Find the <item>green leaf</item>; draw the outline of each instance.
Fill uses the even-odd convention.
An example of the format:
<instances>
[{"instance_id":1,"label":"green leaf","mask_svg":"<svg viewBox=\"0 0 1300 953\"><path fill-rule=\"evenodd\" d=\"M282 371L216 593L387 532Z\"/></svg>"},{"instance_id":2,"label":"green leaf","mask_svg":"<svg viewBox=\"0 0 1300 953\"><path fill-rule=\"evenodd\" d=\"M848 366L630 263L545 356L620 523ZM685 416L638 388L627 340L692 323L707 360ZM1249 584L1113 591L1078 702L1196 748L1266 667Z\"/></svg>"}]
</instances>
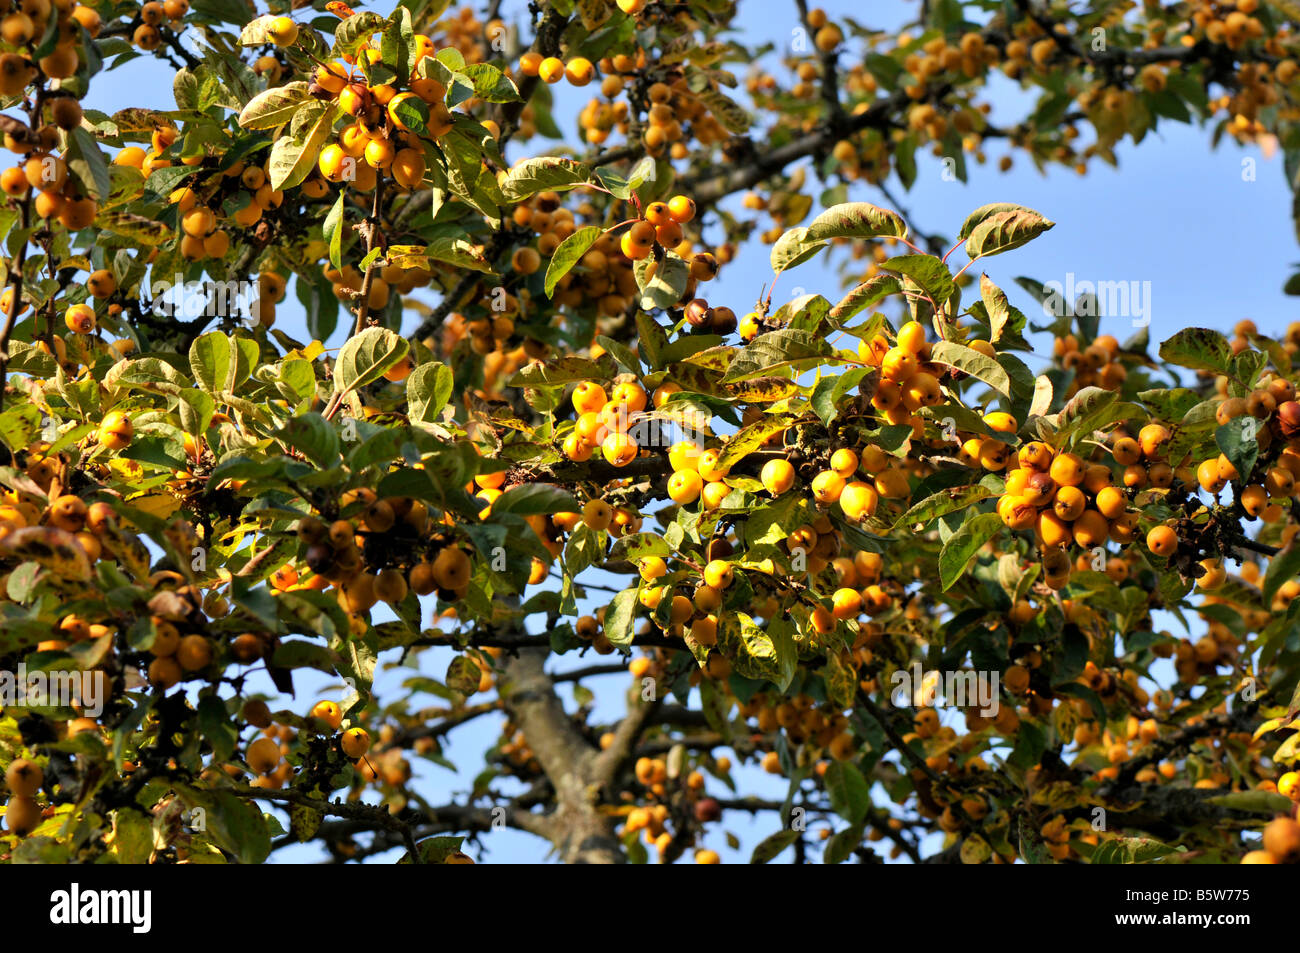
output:
<instances>
[{"instance_id":1,"label":"green leaf","mask_svg":"<svg viewBox=\"0 0 1300 953\"><path fill-rule=\"evenodd\" d=\"M417 135L428 135L428 123L430 115L430 105L418 97L408 97L390 106L391 114L397 117L406 128Z\"/></svg>"},{"instance_id":2,"label":"green leaf","mask_svg":"<svg viewBox=\"0 0 1300 953\"><path fill-rule=\"evenodd\" d=\"M862 239L880 237L892 237L905 238L909 232L906 224L898 214L864 202L854 202L833 206L816 217L807 227L804 241L816 242L839 238L851 238Z\"/></svg>"},{"instance_id":3,"label":"green leaf","mask_svg":"<svg viewBox=\"0 0 1300 953\"><path fill-rule=\"evenodd\" d=\"M981 484L974 484L940 490L911 506L893 525L892 533L904 532L918 524L925 525L939 517L965 508L975 503L994 495L994 490Z\"/></svg>"},{"instance_id":4,"label":"green leaf","mask_svg":"<svg viewBox=\"0 0 1300 953\"><path fill-rule=\"evenodd\" d=\"M823 854L823 863L830 865L840 864L847 860L861 843L865 833L865 826L861 824L855 824L835 833L829 838Z\"/></svg>"},{"instance_id":5,"label":"green leaf","mask_svg":"<svg viewBox=\"0 0 1300 953\"><path fill-rule=\"evenodd\" d=\"M551 297L557 284L601 237L604 230L597 226L584 226L568 236L556 249L548 266L545 277L545 294Z\"/></svg>"},{"instance_id":6,"label":"green leaf","mask_svg":"<svg viewBox=\"0 0 1300 953\"><path fill-rule=\"evenodd\" d=\"M465 655L457 655L449 665L444 680L446 686L459 694L467 696L477 692L481 677L481 670L477 662Z\"/></svg>"},{"instance_id":7,"label":"green leaf","mask_svg":"<svg viewBox=\"0 0 1300 953\"><path fill-rule=\"evenodd\" d=\"M1090 864L1139 864L1179 852L1179 849L1149 837L1139 837L1117 836L1102 842L1089 858ZM1243 792L1247 793L1265 793L1263 792Z\"/></svg>"},{"instance_id":8,"label":"green leaf","mask_svg":"<svg viewBox=\"0 0 1300 953\"><path fill-rule=\"evenodd\" d=\"M316 164L320 152L331 138L335 114L333 107L312 99L302 106L293 120L290 135L283 135L273 143L267 167L271 187L275 190L285 190L301 184Z\"/></svg>"},{"instance_id":9,"label":"green leaf","mask_svg":"<svg viewBox=\"0 0 1300 953\"><path fill-rule=\"evenodd\" d=\"M543 191L567 191L590 181L591 172L589 167L575 160L559 157L537 157L521 161L509 170L500 185L502 193L509 202L516 203Z\"/></svg>"},{"instance_id":10,"label":"green leaf","mask_svg":"<svg viewBox=\"0 0 1300 953\"><path fill-rule=\"evenodd\" d=\"M81 182L91 197L102 203L107 201L112 190L109 167L107 160L95 141L94 137L85 128L77 127L68 134L68 145L65 157L68 168Z\"/></svg>"},{"instance_id":11,"label":"green leaf","mask_svg":"<svg viewBox=\"0 0 1300 953\"><path fill-rule=\"evenodd\" d=\"M532 483L512 487L504 492L492 505L493 515L512 513L523 516L581 511L581 504L568 492L556 486L543 483Z\"/></svg>"},{"instance_id":12,"label":"green leaf","mask_svg":"<svg viewBox=\"0 0 1300 953\"><path fill-rule=\"evenodd\" d=\"M1287 797L1272 791L1252 790L1234 792L1224 795L1208 798L1206 802L1228 809L1269 816L1290 812L1294 806Z\"/></svg>"},{"instance_id":13,"label":"green leaf","mask_svg":"<svg viewBox=\"0 0 1300 953\"><path fill-rule=\"evenodd\" d=\"M948 341L939 341L932 345L932 361L941 364L955 368L982 381L1005 396L1010 397L1012 388L1011 380L1006 370L995 359L964 345Z\"/></svg>"},{"instance_id":14,"label":"green leaf","mask_svg":"<svg viewBox=\"0 0 1300 953\"><path fill-rule=\"evenodd\" d=\"M882 270L895 272L909 278L940 307L957 291L956 286L948 266L935 256L920 254L914 254L893 257L887 260L880 266Z\"/></svg>"},{"instance_id":15,"label":"green leaf","mask_svg":"<svg viewBox=\"0 0 1300 953\"><path fill-rule=\"evenodd\" d=\"M339 449L339 440L335 428L318 413L311 412L292 418L276 435L278 439L303 453L312 462L323 468L331 467L338 463Z\"/></svg>"},{"instance_id":16,"label":"green leaf","mask_svg":"<svg viewBox=\"0 0 1300 953\"><path fill-rule=\"evenodd\" d=\"M1023 344L1023 332L1027 324L1026 318L1020 311L1009 304L1006 294L991 281L986 274L982 274L980 282L981 296L988 316L991 334L991 341L995 346L1006 341Z\"/></svg>"},{"instance_id":17,"label":"green leaf","mask_svg":"<svg viewBox=\"0 0 1300 953\"><path fill-rule=\"evenodd\" d=\"M330 263L337 269L341 269L342 238L344 231L344 202L347 194L346 190L341 190L336 201L327 215L322 226L324 238L328 241Z\"/></svg>"},{"instance_id":18,"label":"green leaf","mask_svg":"<svg viewBox=\"0 0 1300 953\"><path fill-rule=\"evenodd\" d=\"M956 532L944 543L939 556L939 567L942 586L946 592L965 573L967 565L980 549L1002 529L1004 523L996 513L983 513L968 518Z\"/></svg>"},{"instance_id":19,"label":"green leaf","mask_svg":"<svg viewBox=\"0 0 1300 953\"><path fill-rule=\"evenodd\" d=\"M857 767L850 762L832 761L828 767L824 779L824 785L830 800L831 805L837 814L854 824L861 823L871 806L870 787Z\"/></svg>"},{"instance_id":20,"label":"green leaf","mask_svg":"<svg viewBox=\"0 0 1300 953\"><path fill-rule=\"evenodd\" d=\"M1259 446L1257 434L1258 421L1252 416L1246 415L1217 428L1215 435L1216 445L1237 470L1240 477L1240 485L1244 485L1250 478L1255 466L1259 452Z\"/></svg>"},{"instance_id":21,"label":"green leaf","mask_svg":"<svg viewBox=\"0 0 1300 953\"><path fill-rule=\"evenodd\" d=\"M895 276L886 274L878 274L859 284L840 300L831 310L829 316L838 323L847 320L863 310L872 307L889 296L900 292L903 286Z\"/></svg>"},{"instance_id":22,"label":"green leaf","mask_svg":"<svg viewBox=\"0 0 1300 953\"><path fill-rule=\"evenodd\" d=\"M1006 203L996 203L979 208L969 216L962 227L959 237L966 240L965 250L969 258L974 259L998 254L1022 246L1053 227L1055 223L1033 210L1017 205Z\"/></svg>"},{"instance_id":23,"label":"green leaf","mask_svg":"<svg viewBox=\"0 0 1300 953\"><path fill-rule=\"evenodd\" d=\"M246 341L251 346L251 352L237 339L233 340L221 331L212 331L202 335L192 343L189 354L191 370L196 383L205 390L211 392L233 392L237 386L250 375L257 355L256 342Z\"/></svg>"},{"instance_id":24,"label":"green leaf","mask_svg":"<svg viewBox=\"0 0 1300 953\"><path fill-rule=\"evenodd\" d=\"M718 456L718 468L725 469L732 467L754 450L761 446L768 438L789 428L797 417L791 414L771 414L763 417L732 435L723 446Z\"/></svg>"},{"instance_id":25,"label":"green leaf","mask_svg":"<svg viewBox=\"0 0 1300 953\"><path fill-rule=\"evenodd\" d=\"M800 832L793 830L782 830L766 838L757 845L751 855L750 864L765 864L774 859L796 841L800 837Z\"/></svg>"},{"instance_id":26,"label":"green leaf","mask_svg":"<svg viewBox=\"0 0 1300 953\"><path fill-rule=\"evenodd\" d=\"M606 637L615 647L631 647L633 638L633 627L638 599L638 588L632 587L615 594L607 609L603 625L603 630Z\"/></svg>"},{"instance_id":27,"label":"green leaf","mask_svg":"<svg viewBox=\"0 0 1300 953\"><path fill-rule=\"evenodd\" d=\"M253 130L273 129L290 121L303 106L312 99L308 91L308 84L304 81L294 81L281 86L271 88L255 96L244 108L239 115L238 122L240 126Z\"/></svg>"},{"instance_id":28,"label":"green leaf","mask_svg":"<svg viewBox=\"0 0 1300 953\"><path fill-rule=\"evenodd\" d=\"M734 671L744 677L771 681L782 693L788 688L794 676L797 664L796 650L793 639L793 625L790 620L781 618L766 620L765 627L760 627L747 613L727 611L722 615L718 629L718 645L732 662Z\"/></svg>"},{"instance_id":29,"label":"green leaf","mask_svg":"<svg viewBox=\"0 0 1300 953\"><path fill-rule=\"evenodd\" d=\"M1169 363L1196 370L1205 370L1221 374L1229 374L1232 350L1226 337L1217 331L1203 328L1186 328L1164 342L1159 349L1159 357Z\"/></svg>"},{"instance_id":30,"label":"green leaf","mask_svg":"<svg viewBox=\"0 0 1300 953\"><path fill-rule=\"evenodd\" d=\"M707 107L714 117L726 130L734 135L740 135L748 132L752 123L752 119L746 110L714 87L707 87L696 94L696 98Z\"/></svg>"},{"instance_id":31,"label":"green leaf","mask_svg":"<svg viewBox=\"0 0 1300 953\"><path fill-rule=\"evenodd\" d=\"M406 383L409 419L413 422L432 423L438 420L452 393L454 384L454 373L449 366L435 361L417 366L408 377Z\"/></svg>"},{"instance_id":32,"label":"green leaf","mask_svg":"<svg viewBox=\"0 0 1300 953\"><path fill-rule=\"evenodd\" d=\"M382 327L370 327L349 339L340 350L334 369L334 381L336 393L345 394L376 380L405 357L410 349L409 343L397 333Z\"/></svg>"},{"instance_id":33,"label":"green leaf","mask_svg":"<svg viewBox=\"0 0 1300 953\"><path fill-rule=\"evenodd\" d=\"M424 250L424 254L430 259L485 273L493 272L492 265L473 244L461 238L444 237L436 238Z\"/></svg>"},{"instance_id":34,"label":"green leaf","mask_svg":"<svg viewBox=\"0 0 1300 953\"><path fill-rule=\"evenodd\" d=\"M771 266L775 274L779 274L785 270L792 268L809 260L830 243L823 241L810 241L807 237L807 226L785 231L773 245L770 255Z\"/></svg>"},{"instance_id":35,"label":"green leaf","mask_svg":"<svg viewBox=\"0 0 1300 953\"><path fill-rule=\"evenodd\" d=\"M828 357L833 352L824 335L796 329L783 328L758 336L737 354L723 379L723 383L731 383L768 373L773 370L799 361Z\"/></svg>"},{"instance_id":36,"label":"green leaf","mask_svg":"<svg viewBox=\"0 0 1300 953\"><path fill-rule=\"evenodd\" d=\"M645 310L666 309L673 307L679 302L688 284L690 267L684 259L672 252L667 252L661 262L657 263L653 275L648 274L652 259L648 257L636 263L634 270L641 292L640 307Z\"/></svg>"},{"instance_id":37,"label":"green leaf","mask_svg":"<svg viewBox=\"0 0 1300 953\"><path fill-rule=\"evenodd\" d=\"M469 78L476 97L487 102L502 103L517 102L521 101L520 93L512 80L496 67L486 63L476 63L465 66L461 73Z\"/></svg>"},{"instance_id":38,"label":"green leaf","mask_svg":"<svg viewBox=\"0 0 1300 953\"><path fill-rule=\"evenodd\" d=\"M369 43L373 34L383 29L386 21L379 14L368 11L362 11L341 21L335 29L335 43L331 55L339 58L345 54L354 57L359 49Z\"/></svg>"}]
</instances>

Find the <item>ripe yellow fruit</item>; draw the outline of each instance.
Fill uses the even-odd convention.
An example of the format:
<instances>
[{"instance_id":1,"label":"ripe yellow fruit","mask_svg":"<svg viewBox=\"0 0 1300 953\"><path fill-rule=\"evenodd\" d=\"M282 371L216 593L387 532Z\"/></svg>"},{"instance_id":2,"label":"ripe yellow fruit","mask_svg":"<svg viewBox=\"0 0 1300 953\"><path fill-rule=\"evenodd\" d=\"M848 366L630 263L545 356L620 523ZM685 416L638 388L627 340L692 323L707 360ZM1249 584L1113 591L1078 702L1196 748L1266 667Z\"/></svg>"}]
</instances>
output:
<instances>
[{"instance_id":1,"label":"ripe yellow fruit","mask_svg":"<svg viewBox=\"0 0 1300 953\"><path fill-rule=\"evenodd\" d=\"M357 727L350 729L343 733L340 739L340 746L345 756L353 760L357 760L365 756L371 747L371 740L368 734L364 729Z\"/></svg>"},{"instance_id":2,"label":"ripe yellow fruit","mask_svg":"<svg viewBox=\"0 0 1300 953\"><path fill-rule=\"evenodd\" d=\"M25 758L19 758L11 762L4 775L9 794L16 797L32 798L37 795L43 783L43 769L35 763Z\"/></svg>"},{"instance_id":3,"label":"ripe yellow fruit","mask_svg":"<svg viewBox=\"0 0 1300 953\"><path fill-rule=\"evenodd\" d=\"M832 599L833 603L832 613L836 619L845 620L854 618L862 611L862 597L857 590L850 588L840 588L834 592Z\"/></svg>"},{"instance_id":4,"label":"ripe yellow fruit","mask_svg":"<svg viewBox=\"0 0 1300 953\"><path fill-rule=\"evenodd\" d=\"M703 454L698 444L691 441L678 441L669 448L668 457L670 466L674 472L688 470L698 472L699 462Z\"/></svg>"},{"instance_id":5,"label":"ripe yellow fruit","mask_svg":"<svg viewBox=\"0 0 1300 953\"><path fill-rule=\"evenodd\" d=\"M588 527L594 530L604 530L608 528L612 515L612 508L603 500L596 499L590 501L584 505L582 516L583 520Z\"/></svg>"},{"instance_id":6,"label":"ripe yellow fruit","mask_svg":"<svg viewBox=\"0 0 1300 953\"><path fill-rule=\"evenodd\" d=\"M271 738L261 737L251 743L245 753L245 760L254 773L261 775L266 775L272 772L279 765L281 758L281 752L279 744Z\"/></svg>"},{"instance_id":7,"label":"ripe yellow fruit","mask_svg":"<svg viewBox=\"0 0 1300 953\"><path fill-rule=\"evenodd\" d=\"M547 57L539 63L537 74L541 80L549 85L559 83L565 76L565 64L558 57Z\"/></svg>"},{"instance_id":8,"label":"ripe yellow fruit","mask_svg":"<svg viewBox=\"0 0 1300 953\"><path fill-rule=\"evenodd\" d=\"M696 205L694 200L684 195L677 195L669 200L668 205L669 212L674 222L678 224L685 224L694 218L696 211Z\"/></svg>"},{"instance_id":9,"label":"ripe yellow fruit","mask_svg":"<svg viewBox=\"0 0 1300 953\"><path fill-rule=\"evenodd\" d=\"M820 473L814 478L811 484L812 493L819 503L828 505L838 501L846 485L845 478L833 470L828 470Z\"/></svg>"},{"instance_id":10,"label":"ripe yellow fruit","mask_svg":"<svg viewBox=\"0 0 1300 953\"><path fill-rule=\"evenodd\" d=\"M731 582L733 578L733 569L730 563L720 560L712 560L704 567L703 578L706 585L717 590L725 589Z\"/></svg>"},{"instance_id":11,"label":"ripe yellow fruit","mask_svg":"<svg viewBox=\"0 0 1300 953\"><path fill-rule=\"evenodd\" d=\"M1178 543L1178 538L1176 533L1170 526L1158 525L1150 530L1147 536L1147 546L1154 554L1167 557L1177 549Z\"/></svg>"},{"instance_id":12,"label":"ripe yellow fruit","mask_svg":"<svg viewBox=\"0 0 1300 953\"><path fill-rule=\"evenodd\" d=\"M1071 453L1058 454L1052 461L1048 473L1052 480L1060 486L1075 486L1083 482L1086 468L1083 461L1078 455Z\"/></svg>"},{"instance_id":13,"label":"ripe yellow fruit","mask_svg":"<svg viewBox=\"0 0 1300 953\"><path fill-rule=\"evenodd\" d=\"M85 304L77 304L68 308L65 312L65 324L70 331L79 334L90 334L96 328L96 316L94 310Z\"/></svg>"},{"instance_id":14,"label":"ripe yellow fruit","mask_svg":"<svg viewBox=\"0 0 1300 953\"><path fill-rule=\"evenodd\" d=\"M298 25L291 19L285 16L275 17L267 29L267 34L275 45L279 47L289 46L296 42L299 30Z\"/></svg>"},{"instance_id":15,"label":"ripe yellow fruit","mask_svg":"<svg viewBox=\"0 0 1300 953\"><path fill-rule=\"evenodd\" d=\"M879 494L874 486L860 481L854 481L846 485L840 494L838 501L847 519L857 522L874 515L879 501Z\"/></svg>"},{"instance_id":16,"label":"ripe yellow fruit","mask_svg":"<svg viewBox=\"0 0 1300 953\"><path fill-rule=\"evenodd\" d=\"M309 717L317 719L325 723L332 730L337 730L341 724L343 715L342 710L338 704L332 701L324 700L316 704L311 710Z\"/></svg>"},{"instance_id":17,"label":"ripe yellow fruit","mask_svg":"<svg viewBox=\"0 0 1300 953\"><path fill-rule=\"evenodd\" d=\"M617 467L627 466L637 456L638 448L636 441L625 433L614 432L607 435L601 445L602 454L609 463Z\"/></svg>"},{"instance_id":18,"label":"ripe yellow fruit","mask_svg":"<svg viewBox=\"0 0 1300 953\"><path fill-rule=\"evenodd\" d=\"M898 346L913 354L919 354L926 346L926 334L924 326L916 321L909 321L900 328L897 337Z\"/></svg>"},{"instance_id":19,"label":"ripe yellow fruit","mask_svg":"<svg viewBox=\"0 0 1300 953\"><path fill-rule=\"evenodd\" d=\"M130 420L123 412L113 411L105 416L97 432L97 439L100 444L114 450L122 450L130 444L135 430Z\"/></svg>"},{"instance_id":20,"label":"ripe yellow fruit","mask_svg":"<svg viewBox=\"0 0 1300 953\"><path fill-rule=\"evenodd\" d=\"M847 479L856 472L859 464L858 455L852 450L848 448L842 448L835 451L830 458L830 467L832 471Z\"/></svg>"},{"instance_id":21,"label":"ripe yellow fruit","mask_svg":"<svg viewBox=\"0 0 1300 953\"><path fill-rule=\"evenodd\" d=\"M347 155L339 144L331 144L324 147L318 157L318 168L322 176L330 182L342 182L350 170L355 174L355 159Z\"/></svg>"},{"instance_id":22,"label":"ripe yellow fruit","mask_svg":"<svg viewBox=\"0 0 1300 953\"><path fill-rule=\"evenodd\" d=\"M767 491L775 496L783 494L793 486L795 481L795 472L793 467L788 461L780 459L773 459L764 464L760 474L760 480Z\"/></svg>"},{"instance_id":23,"label":"ripe yellow fruit","mask_svg":"<svg viewBox=\"0 0 1300 953\"><path fill-rule=\"evenodd\" d=\"M575 57L565 66L565 76L572 85L580 87L589 84L594 77L595 73L594 67L590 60L583 57Z\"/></svg>"},{"instance_id":24,"label":"ripe yellow fruit","mask_svg":"<svg viewBox=\"0 0 1300 953\"><path fill-rule=\"evenodd\" d=\"M667 486L668 495L674 502L684 505L691 503L698 499L703 488L703 481L697 471L687 469L675 472L669 479Z\"/></svg>"},{"instance_id":25,"label":"ripe yellow fruit","mask_svg":"<svg viewBox=\"0 0 1300 953\"><path fill-rule=\"evenodd\" d=\"M205 238L216 228L216 216L208 207L196 206L184 214L181 221L183 230L186 235L198 238Z\"/></svg>"}]
</instances>

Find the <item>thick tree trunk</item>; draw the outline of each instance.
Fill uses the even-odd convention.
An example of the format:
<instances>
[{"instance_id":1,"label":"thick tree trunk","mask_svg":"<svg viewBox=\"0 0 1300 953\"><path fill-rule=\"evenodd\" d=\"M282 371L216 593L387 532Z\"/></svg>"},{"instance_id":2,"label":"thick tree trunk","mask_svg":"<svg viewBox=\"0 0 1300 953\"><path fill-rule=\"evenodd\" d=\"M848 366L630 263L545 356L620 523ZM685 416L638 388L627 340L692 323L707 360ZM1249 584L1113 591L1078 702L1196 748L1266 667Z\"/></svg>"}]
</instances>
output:
<instances>
[{"instance_id":1,"label":"thick tree trunk","mask_svg":"<svg viewBox=\"0 0 1300 953\"><path fill-rule=\"evenodd\" d=\"M599 811L600 784L597 778L597 753L573 724L543 667L548 654L547 649L529 647L506 658L503 697L507 708L556 792L556 807L547 819L546 831L562 860L568 863L623 863L625 856L610 819Z\"/></svg>"}]
</instances>

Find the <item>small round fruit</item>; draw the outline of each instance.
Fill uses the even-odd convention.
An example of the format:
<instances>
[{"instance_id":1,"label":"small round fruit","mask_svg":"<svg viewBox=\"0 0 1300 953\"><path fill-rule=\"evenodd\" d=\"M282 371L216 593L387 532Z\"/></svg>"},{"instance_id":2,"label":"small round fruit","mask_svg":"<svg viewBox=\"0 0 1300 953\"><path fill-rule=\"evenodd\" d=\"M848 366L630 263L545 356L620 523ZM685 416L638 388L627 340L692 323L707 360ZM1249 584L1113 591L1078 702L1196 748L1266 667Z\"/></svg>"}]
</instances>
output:
<instances>
[{"instance_id":1,"label":"small round fruit","mask_svg":"<svg viewBox=\"0 0 1300 953\"><path fill-rule=\"evenodd\" d=\"M64 319L66 327L75 334L89 334L93 332L96 326L96 317L94 309L84 304L74 304L65 311Z\"/></svg>"},{"instance_id":2,"label":"small round fruit","mask_svg":"<svg viewBox=\"0 0 1300 953\"><path fill-rule=\"evenodd\" d=\"M253 772L260 775L266 775L274 771L281 761L281 752L279 744L273 739L266 737L261 737L251 743L245 753L245 761Z\"/></svg>"},{"instance_id":3,"label":"small round fruit","mask_svg":"<svg viewBox=\"0 0 1300 953\"><path fill-rule=\"evenodd\" d=\"M787 460L775 459L767 462L761 470L760 479L765 489L775 497L786 492L795 484L795 472L793 467Z\"/></svg>"},{"instance_id":4,"label":"small round fruit","mask_svg":"<svg viewBox=\"0 0 1300 953\"><path fill-rule=\"evenodd\" d=\"M673 220L678 224L685 224L694 218L696 211L695 201L686 195L676 195L668 201L668 210Z\"/></svg>"},{"instance_id":5,"label":"small round fruit","mask_svg":"<svg viewBox=\"0 0 1300 953\"><path fill-rule=\"evenodd\" d=\"M1150 530L1147 536L1147 545L1151 552L1157 555L1166 557L1172 555L1178 547L1178 538L1176 533L1171 527L1164 525L1158 525Z\"/></svg>"},{"instance_id":6,"label":"small round fruit","mask_svg":"<svg viewBox=\"0 0 1300 953\"><path fill-rule=\"evenodd\" d=\"M345 756L352 760L358 760L366 755L371 745L371 740L368 734L364 729L357 727L345 731L340 738L340 746Z\"/></svg>"},{"instance_id":7,"label":"small round fruit","mask_svg":"<svg viewBox=\"0 0 1300 953\"><path fill-rule=\"evenodd\" d=\"M267 29L267 34L275 45L279 47L291 46L296 41L299 31L298 26L291 18L284 16L274 18Z\"/></svg>"},{"instance_id":8,"label":"small round fruit","mask_svg":"<svg viewBox=\"0 0 1300 953\"><path fill-rule=\"evenodd\" d=\"M5 773L5 782L10 794L17 797L34 797L39 791L44 781L43 770L36 763L24 758L19 758L11 762Z\"/></svg>"},{"instance_id":9,"label":"small round fruit","mask_svg":"<svg viewBox=\"0 0 1300 953\"><path fill-rule=\"evenodd\" d=\"M343 713L339 705L333 701L324 700L316 704L311 710L309 717L317 719L325 723L332 730L337 730L342 721Z\"/></svg>"}]
</instances>

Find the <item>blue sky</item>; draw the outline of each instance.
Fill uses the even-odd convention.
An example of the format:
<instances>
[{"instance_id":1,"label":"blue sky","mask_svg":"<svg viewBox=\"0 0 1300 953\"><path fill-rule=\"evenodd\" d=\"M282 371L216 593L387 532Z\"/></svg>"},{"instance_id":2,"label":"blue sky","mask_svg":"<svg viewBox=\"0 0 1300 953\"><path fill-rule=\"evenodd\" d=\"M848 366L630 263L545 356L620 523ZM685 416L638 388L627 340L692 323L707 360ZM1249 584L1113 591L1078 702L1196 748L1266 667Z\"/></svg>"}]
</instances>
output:
<instances>
[{"instance_id":1,"label":"blue sky","mask_svg":"<svg viewBox=\"0 0 1300 953\"><path fill-rule=\"evenodd\" d=\"M1166 122L1139 147L1122 145L1118 170L1096 163L1085 178L1058 167L1041 176L1021 155L1008 175L995 171L1004 144L989 142L987 165L968 164L969 183L946 182L938 159L918 153L919 177L909 194L894 180L889 190L903 202L915 230L953 235L968 212L991 201L1011 201L1039 210L1058 225L1026 247L982 263L992 278L1034 322L1033 301L1013 283L1018 275L1065 283L1072 272L1077 280L1150 282L1153 343L1188 325L1227 329L1243 316L1254 319L1263 333L1281 334L1295 313L1294 302L1280 292L1292 261L1300 260L1280 156L1269 158L1229 143L1211 152L1208 130ZM94 79L86 105L109 112L128 106L173 109L169 68L142 58ZM481 764L480 755L496 739L496 723L479 720L453 734L443 753L462 769L455 775L429 762L416 763L417 787L432 805L464 792ZM767 247L752 242L707 290L711 304L727 304L743 315L771 277ZM794 2L742 3L741 25L745 42L787 44L796 14ZM729 859L746 859L754 843L777 828L775 818L729 817L706 842ZM850 15L872 26L895 27L917 8L915 1L823 2L831 16ZM502 830L488 836L485 860L525 862L542 860L547 847L529 835ZM800 287L836 300L842 286L834 268L817 259L786 276L779 287L781 297ZM993 120L1005 124L1021 117L1027 100L1009 80L997 79L992 86ZM590 682L597 689L596 720L618 717L627 676L618 674ZM336 686L306 674L297 699L279 701L304 713L318 697L337 697ZM734 773L742 791L781 797L784 785L750 768ZM589 88L580 92L557 88L561 128L568 132ZM296 298L291 292L279 309L278 324L293 336L306 335ZM383 671L376 684L381 699L394 696L411 670ZM440 679L451 654L426 652L419 669ZM1130 318L1107 318L1100 328L1124 341L1134 330ZM889 205L884 196L868 186L853 186L849 198ZM1040 358L1028 358L1033 370L1044 367L1051 340L1033 337ZM316 853L297 848L277 855L278 860L312 860ZM728 851L720 830L732 830L742 841L741 852ZM518 19L526 4L507 1L505 15ZM1243 178L1243 159L1258 163L1253 182ZM545 148L545 140L534 140L532 150ZM412 705L435 703L422 695ZM391 2L371 7L385 13Z\"/></svg>"}]
</instances>

